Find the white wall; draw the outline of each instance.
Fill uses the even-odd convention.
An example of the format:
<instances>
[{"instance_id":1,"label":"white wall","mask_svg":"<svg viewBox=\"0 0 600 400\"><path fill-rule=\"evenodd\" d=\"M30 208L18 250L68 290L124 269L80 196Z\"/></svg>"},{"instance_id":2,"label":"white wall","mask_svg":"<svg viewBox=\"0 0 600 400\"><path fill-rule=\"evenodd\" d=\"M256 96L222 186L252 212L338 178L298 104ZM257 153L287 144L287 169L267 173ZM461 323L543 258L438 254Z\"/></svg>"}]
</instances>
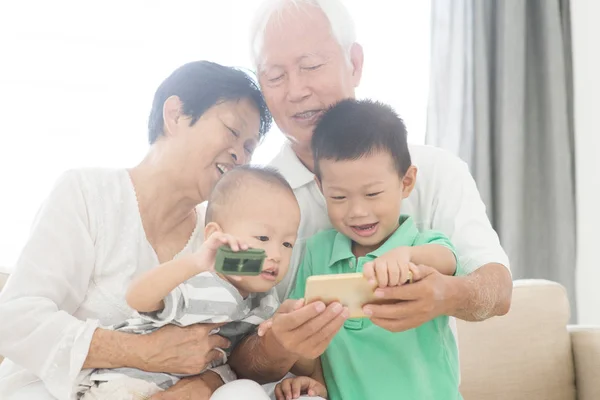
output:
<instances>
[{"instance_id":1,"label":"white wall","mask_svg":"<svg viewBox=\"0 0 600 400\"><path fill-rule=\"evenodd\" d=\"M600 46L597 41L600 37L600 0L571 0L574 63L575 91L575 125L577 184L578 230L578 261L577 292L579 324L600 324L600 99Z\"/></svg>"}]
</instances>

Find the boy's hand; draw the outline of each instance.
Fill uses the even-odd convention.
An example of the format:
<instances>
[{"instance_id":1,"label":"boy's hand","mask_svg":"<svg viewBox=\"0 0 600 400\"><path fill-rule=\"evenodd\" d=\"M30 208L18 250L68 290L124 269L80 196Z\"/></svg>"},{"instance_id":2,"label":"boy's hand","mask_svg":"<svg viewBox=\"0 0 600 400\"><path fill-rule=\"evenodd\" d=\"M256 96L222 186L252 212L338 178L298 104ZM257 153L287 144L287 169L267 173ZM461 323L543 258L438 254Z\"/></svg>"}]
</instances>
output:
<instances>
[{"instance_id":1,"label":"boy's hand","mask_svg":"<svg viewBox=\"0 0 600 400\"><path fill-rule=\"evenodd\" d=\"M246 250L250 247L245 242L231 235L220 232L215 232L206 239L199 250L195 255L196 260L195 264L200 272L208 271L212 271L214 267L217 250L223 245L227 245L235 252L242 250Z\"/></svg>"},{"instance_id":2,"label":"boy's hand","mask_svg":"<svg viewBox=\"0 0 600 400\"><path fill-rule=\"evenodd\" d=\"M309 377L297 377L285 379L276 386L275 390L276 400L285 400L298 399L301 395L316 396L327 398L327 391L324 385L316 380Z\"/></svg>"},{"instance_id":3,"label":"boy's hand","mask_svg":"<svg viewBox=\"0 0 600 400\"><path fill-rule=\"evenodd\" d=\"M380 288L397 286L412 281L416 268L411 262L411 247L399 247L390 251L370 262L364 264L363 269L363 274L366 279L373 283L377 283Z\"/></svg>"}]
</instances>

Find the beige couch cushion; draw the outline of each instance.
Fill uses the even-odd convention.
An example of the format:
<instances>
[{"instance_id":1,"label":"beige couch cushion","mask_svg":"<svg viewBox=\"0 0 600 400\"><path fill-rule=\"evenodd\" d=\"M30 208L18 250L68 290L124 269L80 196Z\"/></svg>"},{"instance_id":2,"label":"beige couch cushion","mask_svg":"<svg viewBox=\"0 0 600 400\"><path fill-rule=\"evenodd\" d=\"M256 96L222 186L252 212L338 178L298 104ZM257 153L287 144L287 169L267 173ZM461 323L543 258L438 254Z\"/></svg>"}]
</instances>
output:
<instances>
[{"instance_id":1,"label":"beige couch cushion","mask_svg":"<svg viewBox=\"0 0 600 400\"><path fill-rule=\"evenodd\" d=\"M576 379L576 385L579 399L600 399L600 386L598 383L600 367L600 329L597 327L575 326L569 327L574 355Z\"/></svg>"},{"instance_id":2,"label":"beige couch cushion","mask_svg":"<svg viewBox=\"0 0 600 400\"><path fill-rule=\"evenodd\" d=\"M570 337L566 327L570 314L569 305L564 288L557 283L546 281L515 281L511 310L506 316L494 318L480 323L473 323L458 321L458 330L462 377L461 392L466 400L505 399L518 400L522 399L567 400L575 400L575 381Z\"/></svg>"}]
</instances>

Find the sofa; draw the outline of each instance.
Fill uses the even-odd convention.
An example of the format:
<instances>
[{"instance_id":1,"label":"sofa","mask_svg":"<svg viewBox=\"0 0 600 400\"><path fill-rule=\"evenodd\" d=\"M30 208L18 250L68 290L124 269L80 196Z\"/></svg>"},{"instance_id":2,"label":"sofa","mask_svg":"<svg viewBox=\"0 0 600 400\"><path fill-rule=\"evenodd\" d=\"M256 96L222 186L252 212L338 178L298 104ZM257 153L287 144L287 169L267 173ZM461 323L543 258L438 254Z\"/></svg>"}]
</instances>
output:
<instances>
[{"instance_id":1,"label":"sofa","mask_svg":"<svg viewBox=\"0 0 600 400\"><path fill-rule=\"evenodd\" d=\"M465 400L600 400L600 327L568 326L570 311L565 289L559 284L543 280L516 280L514 284L512 306L508 315L477 323L458 321L458 331L461 366L461 392ZM0 274L0 289L6 280L6 274Z\"/></svg>"}]
</instances>

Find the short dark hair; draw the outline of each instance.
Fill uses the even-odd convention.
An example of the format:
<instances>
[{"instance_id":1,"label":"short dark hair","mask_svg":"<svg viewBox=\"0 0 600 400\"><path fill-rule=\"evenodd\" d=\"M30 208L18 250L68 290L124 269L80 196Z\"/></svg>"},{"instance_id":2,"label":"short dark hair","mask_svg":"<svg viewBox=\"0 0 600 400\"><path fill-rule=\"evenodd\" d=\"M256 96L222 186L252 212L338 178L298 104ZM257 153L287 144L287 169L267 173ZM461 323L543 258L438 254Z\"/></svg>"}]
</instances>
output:
<instances>
[{"instance_id":1,"label":"short dark hair","mask_svg":"<svg viewBox=\"0 0 600 400\"><path fill-rule=\"evenodd\" d=\"M279 173L277 169L270 167L246 165L242 165L226 173L215 186L208 201L205 223L215 222L219 213L219 209L233 201L244 197L238 192L244 189L253 182L247 178L252 177L258 180L275 186L280 188L294 196L293 190L287 180Z\"/></svg>"},{"instance_id":2,"label":"short dark hair","mask_svg":"<svg viewBox=\"0 0 600 400\"><path fill-rule=\"evenodd\" d=\"M164 134L163 105L170 96L177 96L183 104L183 113L191 118L190 126L194 125L197 121L207 110L213 106L226 101L235 101L248 98L256 107L260 114L260 122L259 135L261 139L271 127L272 119L263 96L256 82L247 73L232 67L228 67L207 61L194 61L181 66L162 82L155 93L148 123L148 140L151 145Z\"/></svg>"},{"instance_id":3,"label":"short dark hair","mask_svg":"<svg viewBox=\"0 0 600 400\"><path fill-rule=\"evenodd\" d=\"M407 142L407 132L404 122L391 107L383 103L370 100L361 100L347 99L339 102L324 113L314 130L311 143L314 160L316 178L321 179L321 172L319 166L319 161L325 159L338 161L347 160L355 160L367 155L382 151L387 152L392 156L397 171L400 176L404 175L412 164Z\"/></svg>"}]
</instances>

